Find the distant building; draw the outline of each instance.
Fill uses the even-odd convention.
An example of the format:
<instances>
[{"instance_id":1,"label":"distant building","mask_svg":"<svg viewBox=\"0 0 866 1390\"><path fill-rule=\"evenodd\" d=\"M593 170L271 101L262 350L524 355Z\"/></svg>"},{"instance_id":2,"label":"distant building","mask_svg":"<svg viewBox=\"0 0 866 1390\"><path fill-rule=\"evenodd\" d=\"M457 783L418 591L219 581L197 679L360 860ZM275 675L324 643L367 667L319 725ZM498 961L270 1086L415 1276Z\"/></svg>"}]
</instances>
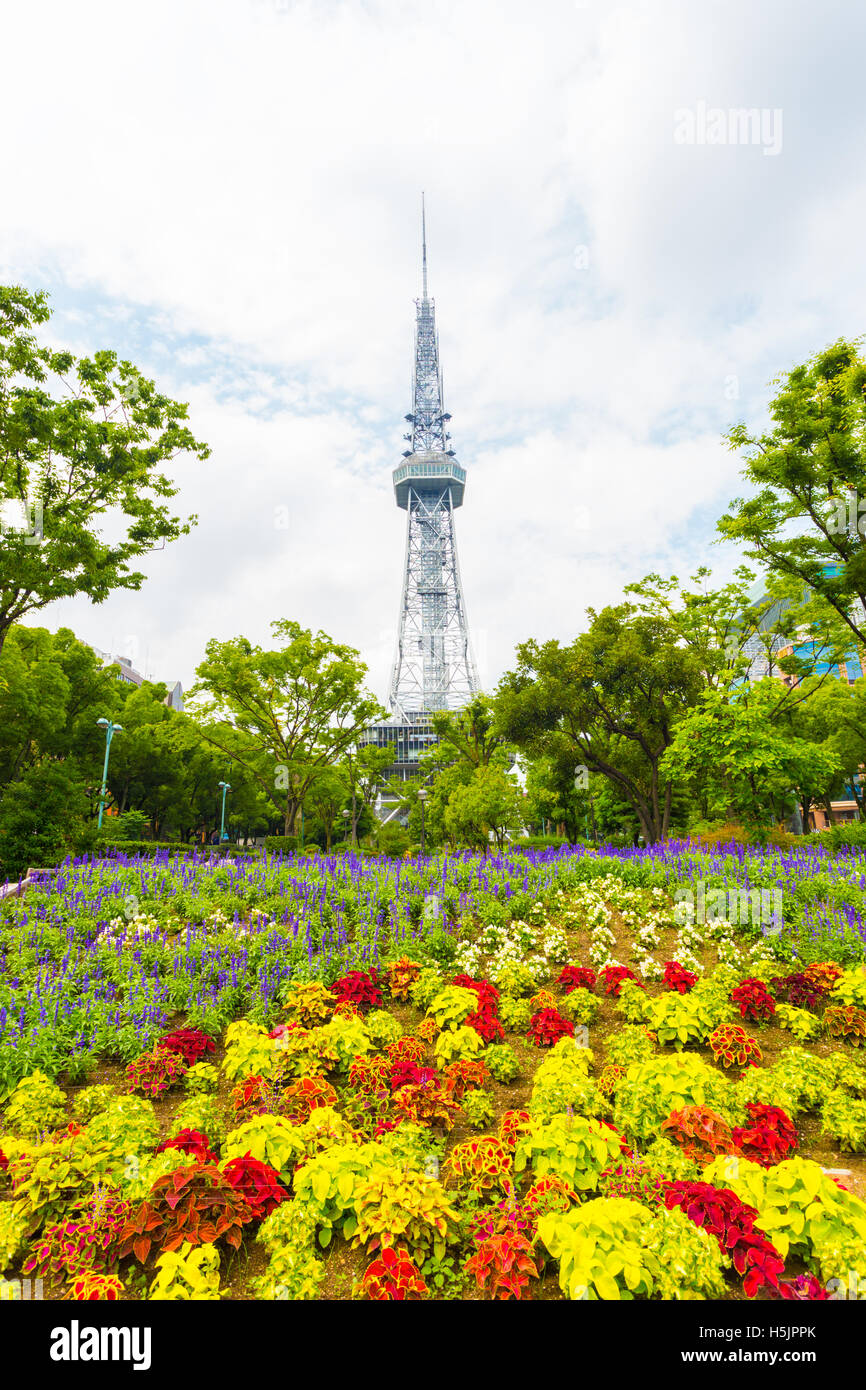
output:
<instances>
[{"instance_id":1,"label":"distant building","mask_svg":"<svg viewBox=\"0 0 866 1390\"><path fill-rule=\"evenodd\" d=\"M846 654L844 662L832 663L816 660L816 642L807 639L791 642L777 635L768 640L788 604L783 601L770 604L759 621L759 629L766 637L752 636L744 645L743 651L750 657L750 664L746 678L751 681L761 680L769 674L791 687L797 684L799 678L784 673L774 663L772 671L767 658L767 647L771 651L773 663L783 658L793 655L811 663L811 674L818 675L831 674L849 685L866 676L866 652L854 650ZM859 814L858 805L850 788L848 799L830 802L835 822L858 820ZM830 824L830 819L824 807L811 807L807 829L823 830ZM760 585L753 590L751 597L753 604L759 607L769 599ZM864 773L858 773L855 780L859 787L862 782Z\"/></svg>"},{"instance_id":2,"label":"distant building","mask_svg":"<svg viewBox=\"0 0 866 1390\"><path fill-rule=\"evenodd\" d=\"M138 687L142 685L146 677L133 668L131 661L128 657L111 654L96 648L90 648L102 661L104 667L115 666L119 667L117 679L125 683L132 684ZM181 683L177 681L171 687L167 681L168 693L164 701L166 706L179 712L183 711L183 692Z\"/></svg>"}]
</instances>

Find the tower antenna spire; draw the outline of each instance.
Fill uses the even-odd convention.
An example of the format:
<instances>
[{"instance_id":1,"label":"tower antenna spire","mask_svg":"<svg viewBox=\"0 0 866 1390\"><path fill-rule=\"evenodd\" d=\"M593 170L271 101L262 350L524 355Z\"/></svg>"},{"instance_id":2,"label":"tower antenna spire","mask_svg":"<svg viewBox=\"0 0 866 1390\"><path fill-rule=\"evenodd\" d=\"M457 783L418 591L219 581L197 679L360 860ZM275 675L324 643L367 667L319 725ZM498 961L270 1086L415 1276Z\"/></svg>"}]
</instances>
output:
<instances>
[{"instance_id":1,"label":"tower antenna spire","mask_svg":"<svg viewBox=\"0 0 866 1390\"><path fill-rule=\"evenodd\" d=\"M423 285L423 299L427 299L428 295L427 282L427 267L426 234L425 196L422 190L422 263Z\"/></svg>"}]
</instances>

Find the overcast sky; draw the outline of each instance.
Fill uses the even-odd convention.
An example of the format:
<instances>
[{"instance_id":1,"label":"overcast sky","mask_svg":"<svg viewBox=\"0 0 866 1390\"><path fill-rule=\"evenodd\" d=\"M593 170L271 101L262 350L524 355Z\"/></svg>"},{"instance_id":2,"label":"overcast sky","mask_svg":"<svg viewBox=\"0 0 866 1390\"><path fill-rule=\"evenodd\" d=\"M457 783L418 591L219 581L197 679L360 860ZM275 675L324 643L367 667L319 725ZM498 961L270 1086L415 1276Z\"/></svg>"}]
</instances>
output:
<instances>
[{"instance_id":1,"label":"overcast sky","mask_svg":"<svg viewBox=\"0 0 866 1390\"><path fill-rule=\"evenodd\" d=\"M491 689L525 637L572 639L585 625L585 607L619 601L623 585L653 570L687 576L702 562L726 579L737 555L713 544L716 518L739 491L739 462L720 437L738 419L762 423L772 378L840 336L857 337L866 326L863 57L866 11L852 0L627 0L381 0L173 0L134 4L32 0L5 10L0 280L51 292L51 337L81 353L112 346L189 406L192 431L213 447L209 462L178 461L179 507L200 517L191 536L146 559L146 585L95 606L84 599L60 603L28 621L69 626L94 646L128 654L150 677L192 684L207 638L240 634L267 645L271 620L289 617L360 649L378 697L386 697L401 588L405 517L395 506L389 474L400 460L410 388L414 299L420 292L420 191L427 190L430 289L436 308L453 445L469 476L456 530L470 625L483 685ZM764 113L754 131L727 120L740 107Z\"/></svg>"}]
</instances>

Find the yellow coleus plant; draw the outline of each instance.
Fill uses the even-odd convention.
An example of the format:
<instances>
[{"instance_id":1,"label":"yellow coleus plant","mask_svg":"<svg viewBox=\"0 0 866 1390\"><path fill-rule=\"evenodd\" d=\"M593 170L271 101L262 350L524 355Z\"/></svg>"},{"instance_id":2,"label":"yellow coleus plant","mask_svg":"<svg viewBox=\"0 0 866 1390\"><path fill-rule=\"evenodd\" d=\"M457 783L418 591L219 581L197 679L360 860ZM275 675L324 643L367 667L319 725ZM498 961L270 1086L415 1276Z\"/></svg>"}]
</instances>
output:
<instances>
[{"instance_id":1,"label":"yellow coleus plant","mask_svg":"<svg viewBox=\"0 0 866 1390\"><path fill-rule=\"evenodd\" d=\"M219 1300L219 1254L216 1245L206 1243L194 1247L185 1240L177 1251L165 1252L156 1261L157 1274L150 1287L149 1299L159 1301L208 1301Z\"/></svg>"},{"instance_id":2,"label":"yellow coleus plant","mask_svg":"<svg viewBox=\"0 0 866 1390\"><path fill-rule=\"evenodd\" d=\"M357 1213L357 1232L353 1245L365 1244L370 1252L399 1243L406 1245L417 1263L431 1254L440 1259L444 1257L448 1243L457 1239L459 1234L459 1216L440 1182L419 1172L407 1172L391 1166L374 1170L369 1177L356 1188L354 1200Z\"/></svg>"}]
</instances>

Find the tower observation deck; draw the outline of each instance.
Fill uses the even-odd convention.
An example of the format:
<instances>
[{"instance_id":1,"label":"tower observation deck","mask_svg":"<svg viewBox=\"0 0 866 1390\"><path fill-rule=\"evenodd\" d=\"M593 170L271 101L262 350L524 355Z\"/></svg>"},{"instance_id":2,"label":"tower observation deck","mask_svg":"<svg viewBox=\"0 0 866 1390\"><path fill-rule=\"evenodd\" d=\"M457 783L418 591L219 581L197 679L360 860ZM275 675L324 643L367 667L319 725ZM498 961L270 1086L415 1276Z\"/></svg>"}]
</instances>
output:
<instances>
[{"instance_id":1,"label":"tower observation deck","mask_svg":"<svg viewBox=\"0 0 866 1390\"><path fill-rule=\"evenodd\" d=\"M445 410L434 302L428 295L425 209L422 196L422 297L416 301L415 344L411 412L404 417L410 428L405 436L408 446L392 475L396 505L406 513L406 541L398 632L389 693L391 719L366 731L368 741L395 747L395 764L390 771L402 780L417 774L417 757L435 739L430 722L434 711L461 709L479 688L471 647L454 530L454 511L463 504L467 472L457 461L447 426L452 416Z\"/></svg>"}]
</instances>

